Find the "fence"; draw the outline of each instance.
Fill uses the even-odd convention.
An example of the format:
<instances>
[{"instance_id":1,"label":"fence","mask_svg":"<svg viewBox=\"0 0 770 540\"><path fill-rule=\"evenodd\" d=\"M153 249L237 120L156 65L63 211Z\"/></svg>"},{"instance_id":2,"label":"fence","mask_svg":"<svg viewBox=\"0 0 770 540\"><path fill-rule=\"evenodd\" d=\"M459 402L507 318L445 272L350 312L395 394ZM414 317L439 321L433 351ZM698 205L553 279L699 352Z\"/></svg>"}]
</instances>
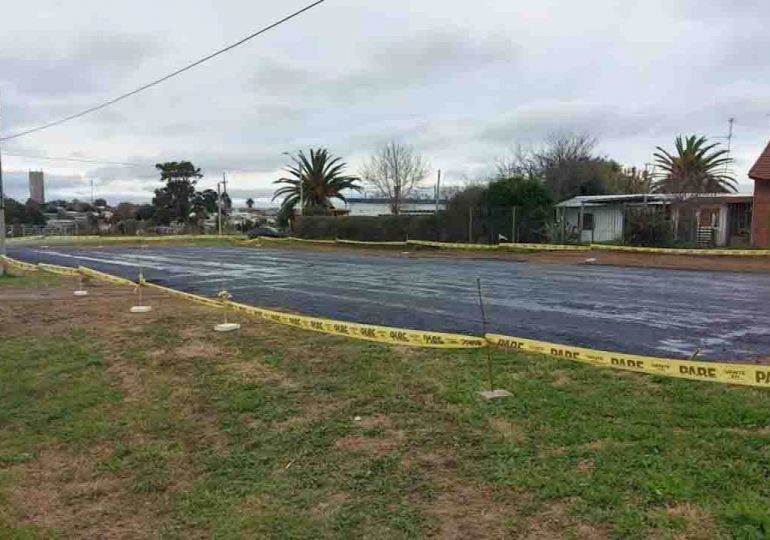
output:
<instances>
[{"instance_id":1,"label":"fence","mask_svg":"<svg viewBox=\"0 0 770 540\"><path fill-rule=\"evenodd\" d=\"M496 244L502 242L542 242L548 240L548 220L550 213L542 209L504 208L476 205L464 208L450 208L435 214L366 216L301 216L295 219L292 232L297 237L307 239L338 239L368 242L383 242L404 241L408 239L455 243L464 242L474 244Z\"/></svg>"}]
</instances>

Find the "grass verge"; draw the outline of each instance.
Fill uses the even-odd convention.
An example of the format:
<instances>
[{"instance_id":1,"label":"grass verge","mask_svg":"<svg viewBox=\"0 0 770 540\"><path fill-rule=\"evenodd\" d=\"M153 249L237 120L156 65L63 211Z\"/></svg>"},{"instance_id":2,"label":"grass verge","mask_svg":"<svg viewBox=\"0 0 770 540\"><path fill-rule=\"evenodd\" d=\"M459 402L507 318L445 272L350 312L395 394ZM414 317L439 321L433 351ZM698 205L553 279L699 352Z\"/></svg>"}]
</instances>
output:
<instances>
[{"instance_id":1,"label":"grass verge","mask_svg":"<svg viewBox=\"0 0 770 540\"><path fill-rule=\"evenodd\" d=\"M484 351L441 351L393 347L300 331L244 318L240 334L216 335L211 328L222 317L217 311L151 295L152 314L130 315L131 292L95 285L88 297L75 300L68 289L47 288L46 293L63 301L9 294L31 277L3 280L0 295L0 537L103 536L144 537L410 538L433 536L446 538L761 537L770 531L770 394L766 390L660 378L523 355L494 354L498 385L514 393L511 398L485 403L475 392L485 387Z\"/></svg>"}]
</instances>

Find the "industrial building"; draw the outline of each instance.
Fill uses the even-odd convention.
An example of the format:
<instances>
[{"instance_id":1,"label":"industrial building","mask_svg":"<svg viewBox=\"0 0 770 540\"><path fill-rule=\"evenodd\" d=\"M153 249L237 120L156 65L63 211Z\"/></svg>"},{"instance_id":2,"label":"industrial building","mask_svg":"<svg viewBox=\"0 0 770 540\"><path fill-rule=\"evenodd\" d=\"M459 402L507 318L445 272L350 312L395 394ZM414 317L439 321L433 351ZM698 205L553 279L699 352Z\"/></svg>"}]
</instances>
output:
<instances>
[{"instance_id":1,"label":"industrial building","mask_svg":"<svg viewBox=\"0 0 770 540\"><path fill-rule=\"evenodd\" d=\"M41 205L45 203L45 197L44 174L42 170L40 171L29 171L29 181L30 199L35 202Z\"/></svg>"}]
</instances>

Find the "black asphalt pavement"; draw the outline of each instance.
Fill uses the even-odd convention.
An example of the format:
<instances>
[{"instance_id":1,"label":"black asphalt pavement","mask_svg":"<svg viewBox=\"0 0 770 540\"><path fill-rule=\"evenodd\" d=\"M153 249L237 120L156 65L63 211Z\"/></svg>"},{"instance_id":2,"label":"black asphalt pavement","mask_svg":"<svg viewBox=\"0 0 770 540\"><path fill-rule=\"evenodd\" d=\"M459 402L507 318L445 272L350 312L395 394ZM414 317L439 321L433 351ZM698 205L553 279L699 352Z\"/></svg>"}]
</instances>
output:
<instances>
[{"instance_id":1,"label":"black asphalt pavement","mask_svg":"<svg viewBox=\"0 0 770 540\"><path fill-rule=\"evenodd\" d=\"M265 307L283 307L310 315L415 329L477 334L482 333L475 279L481 278L490 332L613 351L671 357L689 357L697 347L707 359L747 359L770 356L770 275L715 272L629 268L589 265L541 265L498 260L412 258L399 253L389 257L346 253L219 246L83 247L11 247L8 255L29 262L45 262L69 266L83 265L135 280L141 267L147 279L181 290L214 296L223 287L232 293L235 301Z\"/></svg>"}]
</instances>

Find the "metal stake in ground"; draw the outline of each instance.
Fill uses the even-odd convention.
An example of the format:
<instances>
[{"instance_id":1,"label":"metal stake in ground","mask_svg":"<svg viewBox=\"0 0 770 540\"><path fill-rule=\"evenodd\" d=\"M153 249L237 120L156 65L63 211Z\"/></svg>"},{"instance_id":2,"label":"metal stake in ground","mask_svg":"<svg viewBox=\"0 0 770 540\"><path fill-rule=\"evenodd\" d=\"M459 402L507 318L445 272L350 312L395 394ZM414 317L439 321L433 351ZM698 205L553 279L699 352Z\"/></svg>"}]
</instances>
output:
<instances>
[{"instance_id":1,"label":"metal stake in ground","mask_svg":"<svg viewBox=\"0 0 770 540\"><path fill-rule=\"evenodd\" d=\"M218 324L213 329L218 332L228 332L240 329L241 324L235 323L229 323L227 317L228 305L227 305L232 296L225 288L226 283L225 282L226 277L223 265L224 264L220 261L222 267L221 269L222 281L221 290L217 296L223 305L224 320L222 324Z\"/></svg>"},{"instance_id":2,"label":"metal stake in ground","mask_svg":"<svg viewBox=\"0 0 770 540\"><path fill-rule=\"evenodd\" d=\"M141 251L144 246L140 246L139 269L138 283L136 291L138 295L138 305L133 306L129 309L131 313L146 313L151 311L152 307L148 305L144 305L143 300L143 285L144 281L142 260L141 255Z\"/></svg>"},{"instance_id":3,"label":"metal stake in ground","mask_svg":"<svg viewBox=\"0 0 770 540\"><path fill-rule=\"evenodd\" d=\"M228 332L240 329L241 324L235 323L229 323L227 317L227 312L228 308L227 303L232 297L226 290L221 290L217 296L223 304L224 322L215 326L214 330L218 332Z\"/></svg>"},{"instance_id":4,"label":"metal stake in ground","mask_svg":"<svg viewBox=\"0 0 770 540\"><path fill-rule=\"evenodd\" d=\"M503 389L495 389L493 371L493 367L490 346L488 342L485 346L487 357L487 366L489 382L489 390L485 391L479 391L479 394L487 400L511 396L511 393ZM486 339L487 329L487 321L484 306L480 278L477 278L477 287L480 310L481 314L482 328L483 335Z\"/></svg>"},{"instance_id":5,"label":"metal stake in ground","mask_svg":"<svg viewBox=\"0 0 770 540\"><path fill-rule=\"evenodd\" d=\"M79 269L80 265L80 261L79 256L76 260L78 269L77 284L76 289L73 294L80 297L88 295L88 291L84 288L83 283L83 276Z\"/></svg>"}]
</instances>

